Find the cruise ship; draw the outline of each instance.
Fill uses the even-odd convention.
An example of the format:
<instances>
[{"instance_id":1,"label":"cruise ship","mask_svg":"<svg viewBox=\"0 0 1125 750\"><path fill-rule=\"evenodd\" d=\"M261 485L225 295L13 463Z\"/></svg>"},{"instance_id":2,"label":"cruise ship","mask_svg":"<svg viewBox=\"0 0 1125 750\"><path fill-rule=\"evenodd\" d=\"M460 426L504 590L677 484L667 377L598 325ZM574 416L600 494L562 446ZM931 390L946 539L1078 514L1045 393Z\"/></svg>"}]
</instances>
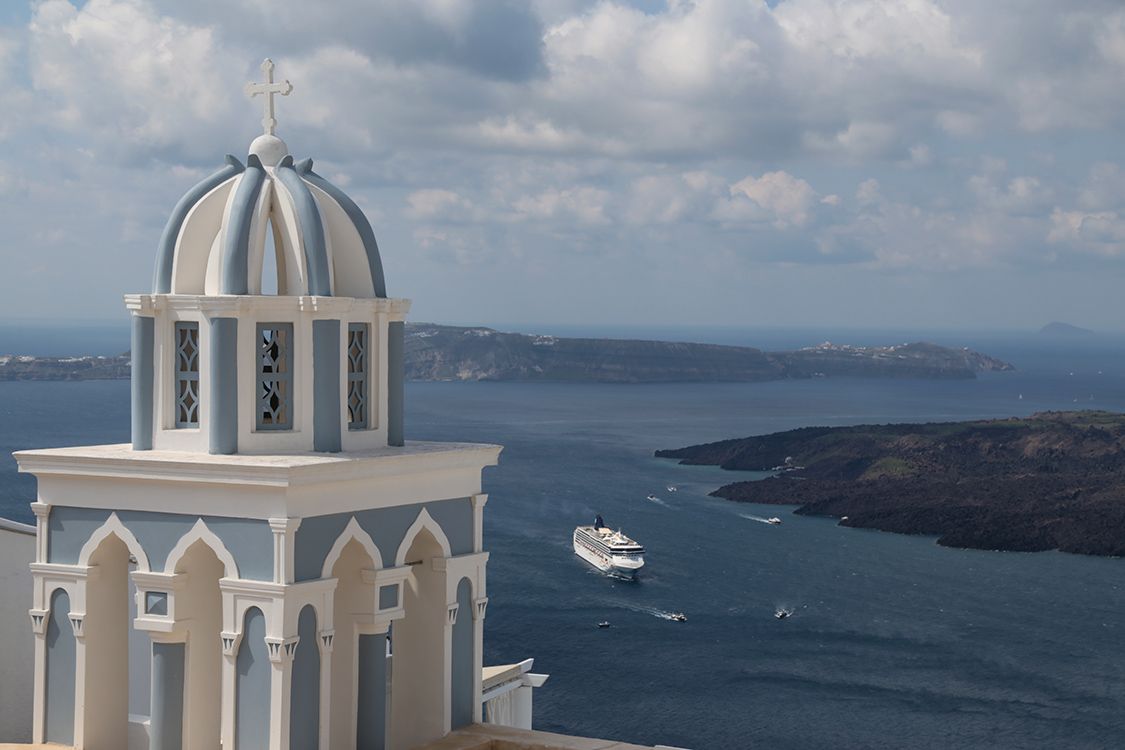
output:
<instances>
[{"instance_id":1,"label":"cruise ship","mask_svg":"<svg viewBox=\"0 0 1125 750\"><path fill-rule=\"evenodd\" d=\"M644 550L642 546L624 535L619 531L613 531L605 526L600 515L597 515L593 526L580 526L575 529L573 538L575 554L601 570L631 579L644 564Z\"/></svg>"}]
</instances>

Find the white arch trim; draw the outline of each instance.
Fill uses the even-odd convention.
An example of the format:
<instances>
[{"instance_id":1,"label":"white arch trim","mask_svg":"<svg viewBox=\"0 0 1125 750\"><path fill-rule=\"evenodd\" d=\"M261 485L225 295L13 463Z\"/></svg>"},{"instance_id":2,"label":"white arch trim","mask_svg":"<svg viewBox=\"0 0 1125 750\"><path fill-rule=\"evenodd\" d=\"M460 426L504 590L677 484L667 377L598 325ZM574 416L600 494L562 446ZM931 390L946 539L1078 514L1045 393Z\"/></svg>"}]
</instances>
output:
<instances>
[{"instance_id":1,"label":"white arch trim","mask_svg":"<svg viewBox=\"0 0 1125 750\"><path fill-rule=\"evenodd\" d=\"M447 537L439 525L430 515L424 507L419 513L415 521L407 531L397 551L395 559L395 567L402 567L405 563L407 554L415 538L422 529L426 528L432 533L442 550L443 556L448 558L452 556L451 547Z\"/></svg>"},{"instance_id":2,"label":"white arch trim","mask_svg":"<svg viewBox=\"0 0 1125 750\"><path fill-rule=\"evenodd\" d=\"M236 561L219 537L212 532L201 517L188 533L183 536L169 554L162 570L167 574L175 573L175 567L191 545L198 541L202 541L210 547L224 566L224 577L236 579L240 577Z\"/></svg>"},{"instance_id":3,"label":"white arch trim","mask_svg":"<svg viewBox=\"0 0 1125 750\"><path fill-rule=\"evenodd\" d=\"M344 530L339 536L324 561L321 577L323 579L331 577L333 568L339 559L346 545L353 539L359 542L373 561L375 570L383 567L381 553L371 537L360 525L353 515Z\"/></svg>"},{"instance_id":4,"label":"white arch trim","mask_svg":"<svg viewBox=\"0 0 1125 750\"><path fill-rule=\"evenodd\" d=\"M79 552L78 566L88 566L90 558L106 538L111 535L117 536L126 546L135 559L139 571L150 572L150 565L147 555L142 546L133 534L120 520L114 511L102 526L95 530Z\"/></svg>"}]
</instances>

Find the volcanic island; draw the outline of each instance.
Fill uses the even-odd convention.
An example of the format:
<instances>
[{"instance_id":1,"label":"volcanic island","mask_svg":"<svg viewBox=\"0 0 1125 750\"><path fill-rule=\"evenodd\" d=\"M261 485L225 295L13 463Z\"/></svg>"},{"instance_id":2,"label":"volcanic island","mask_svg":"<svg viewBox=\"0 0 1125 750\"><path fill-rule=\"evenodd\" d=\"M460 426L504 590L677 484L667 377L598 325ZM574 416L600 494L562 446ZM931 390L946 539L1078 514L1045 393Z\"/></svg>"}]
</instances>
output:
<instances>
[{"instance_id":1,"label":"volcanic island","mask_svg":"<svg viewBox=\"0 0 1125 750\"><path fill-rule=\"evenodd\" d=\"M776 471L776 475L762 480L736 482L719 488L710 495L738 502L800 506L796 514L841 518L842 526L937 537L938 545L961 548L1029 552L1053 550L1095 556L1125 557L1125 414L1095 411L1037 413L1025 418L945 423L812 427L657 452L656 456L694 465L713 465L732 470Z\"/></svg>"}]
</instances>

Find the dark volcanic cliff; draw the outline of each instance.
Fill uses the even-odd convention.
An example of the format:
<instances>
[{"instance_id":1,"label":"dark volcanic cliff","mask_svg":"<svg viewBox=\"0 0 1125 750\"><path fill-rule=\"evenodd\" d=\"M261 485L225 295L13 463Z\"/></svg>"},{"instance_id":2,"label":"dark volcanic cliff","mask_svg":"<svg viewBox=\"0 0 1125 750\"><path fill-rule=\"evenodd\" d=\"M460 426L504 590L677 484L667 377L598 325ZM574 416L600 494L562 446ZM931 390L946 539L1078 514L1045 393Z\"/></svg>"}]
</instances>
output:
<instances>
[{"instance_id":1,"label":"dark volcanic cliff","mask_svg":"<svg viewBox=\"0 0 1125 750\"><path fill-rule=\"evenodd\" d=\"M1102 412L1040 413L1028 418L977 422L803 429L656 453L689 464L718 465L728 469L759 470L789 466L780 476L756 482L740 482L724 486L711 494L736 501L772 504L800 504L799 514L843 517L842 525L903 533L935 535L944 546L1017 551L1059 550L1090 555L1125 556L1125 415Z\"/></svg>"}]
</instances>

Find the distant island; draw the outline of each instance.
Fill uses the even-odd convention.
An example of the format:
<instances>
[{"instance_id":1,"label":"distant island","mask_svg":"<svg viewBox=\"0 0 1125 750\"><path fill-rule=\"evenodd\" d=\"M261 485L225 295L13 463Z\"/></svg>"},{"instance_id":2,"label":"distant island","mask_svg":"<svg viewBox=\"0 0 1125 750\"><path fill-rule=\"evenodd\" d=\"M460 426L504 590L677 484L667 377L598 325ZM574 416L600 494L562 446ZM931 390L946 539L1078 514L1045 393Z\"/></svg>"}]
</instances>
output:
<instances>
[{"instance_id":1,"label":"distant island","mask_svg":"<svg viewBox=\"0 0 1125 750\"><path fill-rule=\"evenodd\" d=\"M1038 413L1027 418L967 422L845 427L815 427L657 452L657 456L697 465L714 465L733 470L778 470L778 475L764 480L730 483L710 494L738 502L800 505L797 514L842 518L840 525L900 533L938 536L937 544L950 547L1028 552L1054 550L1094 556L1125 556L1125 415L1098 411Z\"/></svg>"},{"instance_id":2,"label":"distant island","mask_svg":"<svg viewBox=\"0 0 1125 750\"><path fill-rule=\"evenodd\" d=\"M968 349L956 349L925 343L866 348L826 344L794 351L766 352L753 348L694 343L615 339L568 338L500 332L489 328L470 328L423 324L407 324L405 348L406 377L411 380L590 382L753 382L820 377L971 379L980 371L1013 371L1012 365Z\"/></svg>"},{"instance_id":3,"label":"distant island","mask_svg":"<svg viewBox=\"0 0 1125 750\"><path fill-rule=\"evenodd\" d=\"M1014 370L1010 363L967 349L956 349L923 342L893 346L863 348L825 344L792 351L765 352L754 348L695 343L615 339L568 338L500 332L490 328L407 323L403 362L408 381L512 381L632 383L659 382L754 382L822 377L972 379L977 372ZM0 380L52 380L125 379L129 377L129 352L110 357L44 357L0 356Z\"/></svg>"},{"instance_id":4,"label":"distant island","mask_svg":"<svg viewBox=\"0 0 1125 750\"><path fill-rule=\"evenodd\" d=\"M1039 330L1039 335L1054 338L1085 338L1094 335L1094 331L1069 324L1055 321L1048 324Z\"/></svg>"}]
</instances>

